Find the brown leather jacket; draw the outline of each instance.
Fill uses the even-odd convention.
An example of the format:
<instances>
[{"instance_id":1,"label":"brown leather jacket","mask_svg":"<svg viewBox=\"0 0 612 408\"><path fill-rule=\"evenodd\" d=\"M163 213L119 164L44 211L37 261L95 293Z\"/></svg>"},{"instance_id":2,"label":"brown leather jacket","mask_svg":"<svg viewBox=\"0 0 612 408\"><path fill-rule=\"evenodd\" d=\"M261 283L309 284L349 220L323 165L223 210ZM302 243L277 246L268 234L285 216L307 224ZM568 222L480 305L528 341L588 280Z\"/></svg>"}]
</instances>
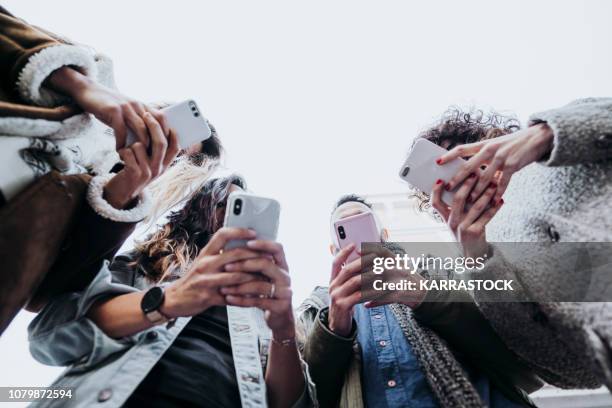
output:
<instances>
[{"instance_id":1,"label":"brown leather jacket","mask_svg":"<svg viewBox=\"0 0 612 408\"><path fill-rule=\"evenodd\" d=\"M62 292L78 290L86 286L98 271L104 259L111 259L136 226L134 222L116 222L102 217L91 208L84 198L90 178L87 174L67 175L51 172L39 178L7 202L0 199L0 258L3 264L0 270L0 335L19 310L27 304L29 310L38 311L51 298ZM48 47L62 44L62 40L17 18L0 6L0 118L15 117L61 121L80 112L77 106L65 104L53 107L36 106L20 96L17 87L20 73L32 57Z\"/></svg>"}]
</instances>

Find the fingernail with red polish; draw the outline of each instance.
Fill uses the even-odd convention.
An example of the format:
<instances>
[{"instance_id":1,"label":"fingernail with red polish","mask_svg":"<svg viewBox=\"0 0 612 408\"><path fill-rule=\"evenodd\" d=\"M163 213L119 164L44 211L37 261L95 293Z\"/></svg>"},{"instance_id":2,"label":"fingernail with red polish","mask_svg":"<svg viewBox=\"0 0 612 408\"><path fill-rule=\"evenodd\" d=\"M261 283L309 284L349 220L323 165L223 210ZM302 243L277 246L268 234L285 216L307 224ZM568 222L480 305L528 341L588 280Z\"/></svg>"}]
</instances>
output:
<instances>
[{"instance_id":1,"label":"fingernail with red polish","mask_svg":"<svg viewBox=\"0 0 612 408\"><path fill-rule=\"evenodd\" d=\"M440 165L441 163L442 165L442 160L443 159L439 158L436 160L436 164Z\"/></svg>"},{"instance_id":2,"label":"fingernail with red polish","mask_svg":"<svg viewBox=\"0 0 612 408\"><path fill-rule=\"evenodd\" d=\"M450 191L451 189L451 187L449 183L445 184L444 188L446 191Z\"/></svg>"},{"instance_id":3,"label":"fingernail with red polish","mask_svg":"<svg viewBox=\"0 0 612 408\"><path fill-rule=\"evenodd\" d=\"M504 200L505 199L501 198L497 201L497 205L500 206L504 204Z\"/></svg>"},{"instance_id":4,"label":"fingernail with red polish","mask_svg":"<svg viewBox=\"0 0 612 408\"><path fill-rule=\"evenodd\" d=\"M436 183L434 184L438 185L443 183L443 180L441 179L437 179Z\"/></svg>"}]
</instances>

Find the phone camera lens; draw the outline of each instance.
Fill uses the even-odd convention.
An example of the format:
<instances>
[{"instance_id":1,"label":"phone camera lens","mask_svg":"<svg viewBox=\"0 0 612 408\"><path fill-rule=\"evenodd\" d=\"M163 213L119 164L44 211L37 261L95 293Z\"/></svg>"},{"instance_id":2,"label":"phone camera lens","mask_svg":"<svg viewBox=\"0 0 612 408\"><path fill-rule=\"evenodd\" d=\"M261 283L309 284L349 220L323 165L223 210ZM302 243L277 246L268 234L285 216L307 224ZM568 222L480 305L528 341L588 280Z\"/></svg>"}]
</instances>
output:
<instances>
[{"instance_id":1,"label":"phone camera lens","mask_svg":"<svg viewBox=\"0 0 612 408\"><path fill-rule=\"evenodd\" d=\"M194 116L197 117L199 117L199 113L198 112L194 112Z\"/></svg>"},{"instance_id":2,"label":"phone camera lens","mask_svg":"<svg viewBox=\"0 0 612 408\"><path fill-rule=\"evenodd\" d=\"M341 226L339 227L338 228L338 232L339 236L341 239L345 239L346 237L345 231L343 227Z\"/></svg>"},{"instance_id":3,"label":"phone camera lens","mask_svg":"<svg viewBox=\"0 0 612 408\"><path fill-rule=\"evenodd\" d=\"M402 176L405 177L406 177L410 170L410 168L409 167L405 167L402 172Z\"/></svg>"},{"instance_id":4,"label":"phone camera lens","mask_svg":"<svg viewBox=\"0 0 612 408\"><path fill-rule=\"evenodd\" d=\"M237 199L234 204L234 206L233 211L235 215L240 215L241 213L242 205L242 201L241 199Z\"/></svg>"}]
</instances>

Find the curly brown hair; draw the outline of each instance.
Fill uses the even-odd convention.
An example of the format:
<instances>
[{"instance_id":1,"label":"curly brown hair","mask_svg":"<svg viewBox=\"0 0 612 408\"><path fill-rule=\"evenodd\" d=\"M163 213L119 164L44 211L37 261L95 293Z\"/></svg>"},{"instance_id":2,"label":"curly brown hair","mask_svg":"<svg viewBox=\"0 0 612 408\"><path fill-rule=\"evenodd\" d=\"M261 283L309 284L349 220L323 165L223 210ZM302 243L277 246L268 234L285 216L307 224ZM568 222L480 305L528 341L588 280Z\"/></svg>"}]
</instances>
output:
<instances>
[{"instance_id":1,"label":"curly brown hair","mask_svg":"<svg viewBox=\"0 0 612 408\"><path fill-rule=\"evenodd\" d=\"M420 133L413 143L422 138L426 139L448 150L460 145L478 142L484 140L491 139L520 130L520 121L514 116L501 114L494 111L485 111L481 109L472 108L468 110L464 110L456 106L452 106L443 113L439 120ZM430 210L429 195L423 191L414 190L413 196L418 200L418 206L421 211Z\"/></svg>"}]
</instances>

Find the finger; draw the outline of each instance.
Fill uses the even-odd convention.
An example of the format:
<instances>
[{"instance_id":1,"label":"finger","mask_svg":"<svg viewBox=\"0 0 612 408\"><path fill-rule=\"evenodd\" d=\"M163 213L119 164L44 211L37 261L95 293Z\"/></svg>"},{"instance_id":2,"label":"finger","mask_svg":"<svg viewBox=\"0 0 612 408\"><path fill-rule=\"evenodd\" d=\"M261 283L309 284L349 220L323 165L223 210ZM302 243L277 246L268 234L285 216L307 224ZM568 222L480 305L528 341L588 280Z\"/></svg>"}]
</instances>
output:
<instances>
[{"instance_id":1,"label":"finger","mask_svg":"<svg viewBox=\"0 0 612 408\"><path fill-rule=\"evenodd\" d=\"M288 274L270 260L266 258L259 257L226 265L225 268L230 271L255 272L260 272L274 283L279 284L288 285L289 281Z\"/></svg>"},{"instance_id":2,"label":"finger","mask_svg":"<svg viewBox=\"0 0 612 408\"><path fill-rule=\"evenodd\" d=\"M355 244L351 243L339 251L334 258L334 260L332 263L332 268L330 282L333 281L341 270L346 261L352 252L355 248Z\"/></svg>"},{"instance_id":3,"label":"finger","mask_svg":"<svg viewBox=\"0 0 612 408\"><path fill-rule=\"evenodd\" d=\"M233 286L224 287L220 290L221 294L226 295L246 296L265 297L271 298L272 292L272 284L268 282L255 281ZM275 285L273 294L275 299L290 299L292 294L290 288L286 287L276 287Z\"/></svg>"},{"instance_id":4,"label":"finger","mask_svg":"<svg viewBox=\"0 0 612 408\"><path fill-rule=\"evenodd\" d=\"M161 127L164 135L169 136L170 129L168 123L167 119L161 110L153 108L147 108L147 111L154 117Z\"/></svg>"},{"instance_id":5,"label":"finger","mask_svg":"<svg viewBox=\"0 0 612 408\"><path fill-rule=\"evenodd\" d=\"M123 148L118 151L118 153L124 164L124 167L133 169L140 170L135 156L131 148Z\"/></svg>"},{"instance_id":6,"label":"finger","mask_svg":"<svg viewBox=\"0 0 612 408\"><path fill-rule=\"evenodd\" d=\"M168 137L168 145L165 156L163 162L163 167L162 172L172 163L179 153L180 149L177 136L174 130L170 129Z\"/></svg>"},{"instance_id":7,"label":"finger","mask_svg":"<svg viewBox=\"0 0 612 408\"><path fill-rule=\"evenodd\" d=\"M445 222L447 221L449 216L450 212L449 208L447 204L443 202L441 198L444 184L443 180L439 179L434 186L431 193L430 198L430 203L434 209L438 212Z\"/></svg>"},{"instance_id":8,"label":"finger","mask_svg":"<svg viewBox=\"0 0 612 408\"><path fill-rule=\"evenodd\" d=\"M483 213L476 221L473 225L478 228L485 228L486 226L496 214L503 205L504 203L503 199L500 199L500 201Z\"/></svg>"},{"instance_id":9,"label":"finger","mask_svg":"<svg viewBox=\"0 0 612 408\"><path fill-rule=\"evenodd\" d=\"M496 188L494 185L490 185L485 191L474 203L469 210L463 220L462 223L466 225L470 225L475 222L475 220L479 218L489 205L493 205L492 200L495 194Z\"/></svg>"},{"instance_id":10,"label":"finger","mask_svg":"<svg viewBox=\"0 0 612 408\"><path fill-rule=\"evenodd\" d=\"M337 295L342 298L347 297L356 292L360 292L362 281L362 277L360 273L359 275L355 275L351 277L338 288L337 289Z\"/></svg>"},{"instance_id":11,"label":"finger","mask_svg":"<svg viewBox=\"0 0 612 408\"><path fill-rule=\"evenodd\" d=\"M144 121L147 127L151 142L151 156L150 164L153 178L154 178L161 173L163 160L166 154L166 150L168 145L168 142L159 123L157 121L149 112L145 112L144 117Z\"/></svg>"},{"instance_id":12,"label":"finger","mask_svg":"<svg viewBox=\"0 0 612 408\"><path fill-rule=\"evenodd\" d=\"M116 149L118 150L126 147L127 131L126 123L125 122L120 109L118 109L116 114L112 116L110 123L116 140Z\"/></svg>"},{"instance_id":13,"label":"finger","mask_svg":"<svg viewBox=\"0 0 612 408\"><path fill-rule=\"evenodd\" d=\"M336 287L340 286L343 284L354 275L362 273L362 260L363 259L359 258L347 264L346 263L332 283Z\"/></svg>"},{"instance_id":14,"label":"finger","mask_svg":"<svg viewBox=\"0 0 612 408\"><path fill-rule=\"evenodd\" d=\"M149 137L146 126L141 116L133 109L131 105L126 105L123 109L123 116L126 123L129 128L143 145L147 147L149 146Z\"/></svg>"},{"instance_id":15,"label":"finger","mask_svg":"<svg viewBox=\"0 0 612 408\"><path fill-rule=\"evenodd\" d=\"M254 251L242 247L240 248L235 248L228 251L225 251L214 258L211 263L214 269L224 270L228 271L227 266L230 264L240 262L251 259L260 258L261 256L260 254ZM238 271L235 268L234 271Z\"/></svg>"},{"instance_id":16,"label":"finger","mask_svg":"<svg viewBox=\"0 0 612 408\"><path fill-rule=\"evenodd\" d=\"M269 254L273 256L274 261L283 269L288 270L287 264L283 247L280 243L272 241L266 240L253 240L247 242L247 247L254 250L264 252Z\"/></svg>"},{"instance_id":17,"label":"finger","mask_svg":"<svg viewBox=\"0 0 612 408\"><path fill-rule=\"evenodd\" d=\"M141 174L140 180L145 182L150 180L152 176L151 168L150 167L149 158L147 154L146 149L142 143L137 142L130 146L131 150L133 151L139 166Z\"/></svg>"},{"instance_id":18,"label":"finger","mask_svg":"<svg viewBox=\"0 0 612 408\"><path fill-rule=\"evenodd\" d=\"M362 295L360 291L356 291L347 296L340 298L336 298L339 300L336 300L336 305L337 305L343 309L348 310L352 309L355 305L359 304L362 300Z\"/></svg>"},{"instance_id":19,"label":"finger","mask_svg":"<svg viewBox=\"0 0 612 408\"><path fill-rule=\"evenodd\" d=\"M493 158L493 159L486 168L479 176L479 179L470 196L470 201L475 201L483 192L487 188L494 182L494 178L498 170L502 169L504 165L505 160L505 156L499 151Z\"/></svg>"},{"instance_id":20,"label":"finger","mask_svg":"<svg viewBox=\"0 0 612 408\"><path fill-rule=\"evenodd\" d=\"M367 308L373 308L375 307L387 305L393 303L393 300L389 299L388 301L380 300L375 300L364 303L364 306Z\"/></svg>"},{"instance_id":21,"label":"finger","mask_svg":"<svg viewBox=\"0 0 612 408\"><path fill-rule=\"evenodd\" d=\"M450 191L454 189L473 173L479 175L481 166L488 163L489 160L493 157L495 146L490 144L481 150L463 164L460 169L451 179L446 185L445 188Z\"/></svg>"},{"instance_id":22,"label":"finger","mask_svg":"<svg viewBox=\"0 0 612 408\"><path fill-rule=\"evenodd\" d=\"M214 274L204 275L200 278L199 284L205 287L222 287L245 284L245 283L250 282L256 279L253 275L245 273L237 272L223 272Z\"/></svg>"},{"instance_id":23,"label":"finger","mask_svg":"<svg viewBox=\"0 0 612 408\"><path fill-rule=\"evenodd\" d=\"M513 174L513 172L505 171L503 172L502 172L497 184L497 187L494 198L494 203L499 203L509 184L511 178Z\"/></svg>"},{"instance_id":24,"label":"finger","mask_svg":"<svg viewBox=\"0 0 612 408\"><path fill-rule=\"evenodd\" d=\"M223 227L216 232L211 238L207 245L203 248L199 255L199 256L214 255L218 254L230 240L245 240L254 239L256 236L256 232L252 230L244 228Z\"/></svg>"},{"instance_id":25,"label":"finger","mask_svg":"<svg viewBox=\"0 0 612 408\"><path fill-rule=\"evenodd\" d=\"M435 162L439 165L443 165L457 158L460 158L472 156L481 150L485 142L475 142L477 143L466 144L460 145L455 147L444 154Z\"/></svg>"},{"instance_id":26,"label":"finger","mask_svg":"<svg viewBox=\"0 0 612 408\"><path fill-rule=\"evenodd\" d=\"M248 297L231 295L227 295L225 298L227 303L230 305L244 307L256 307L263 310L268 310L274 312L279 312L286 308L286 300L271 299L267 298L252 297Z\"/></svg>"},{"instance_id":27,"label":"finger","mask_svg":"<svg viewBox=\"0 0 612 408\"><path fill-rule=\"evenodd\" d=\"M475 174L471 174L461 186L454 194L449 216L449 227L454 231L464 217L464 214L466 201L474 185L476 184L477 178Z\"/></svg>"}]
</instances>

